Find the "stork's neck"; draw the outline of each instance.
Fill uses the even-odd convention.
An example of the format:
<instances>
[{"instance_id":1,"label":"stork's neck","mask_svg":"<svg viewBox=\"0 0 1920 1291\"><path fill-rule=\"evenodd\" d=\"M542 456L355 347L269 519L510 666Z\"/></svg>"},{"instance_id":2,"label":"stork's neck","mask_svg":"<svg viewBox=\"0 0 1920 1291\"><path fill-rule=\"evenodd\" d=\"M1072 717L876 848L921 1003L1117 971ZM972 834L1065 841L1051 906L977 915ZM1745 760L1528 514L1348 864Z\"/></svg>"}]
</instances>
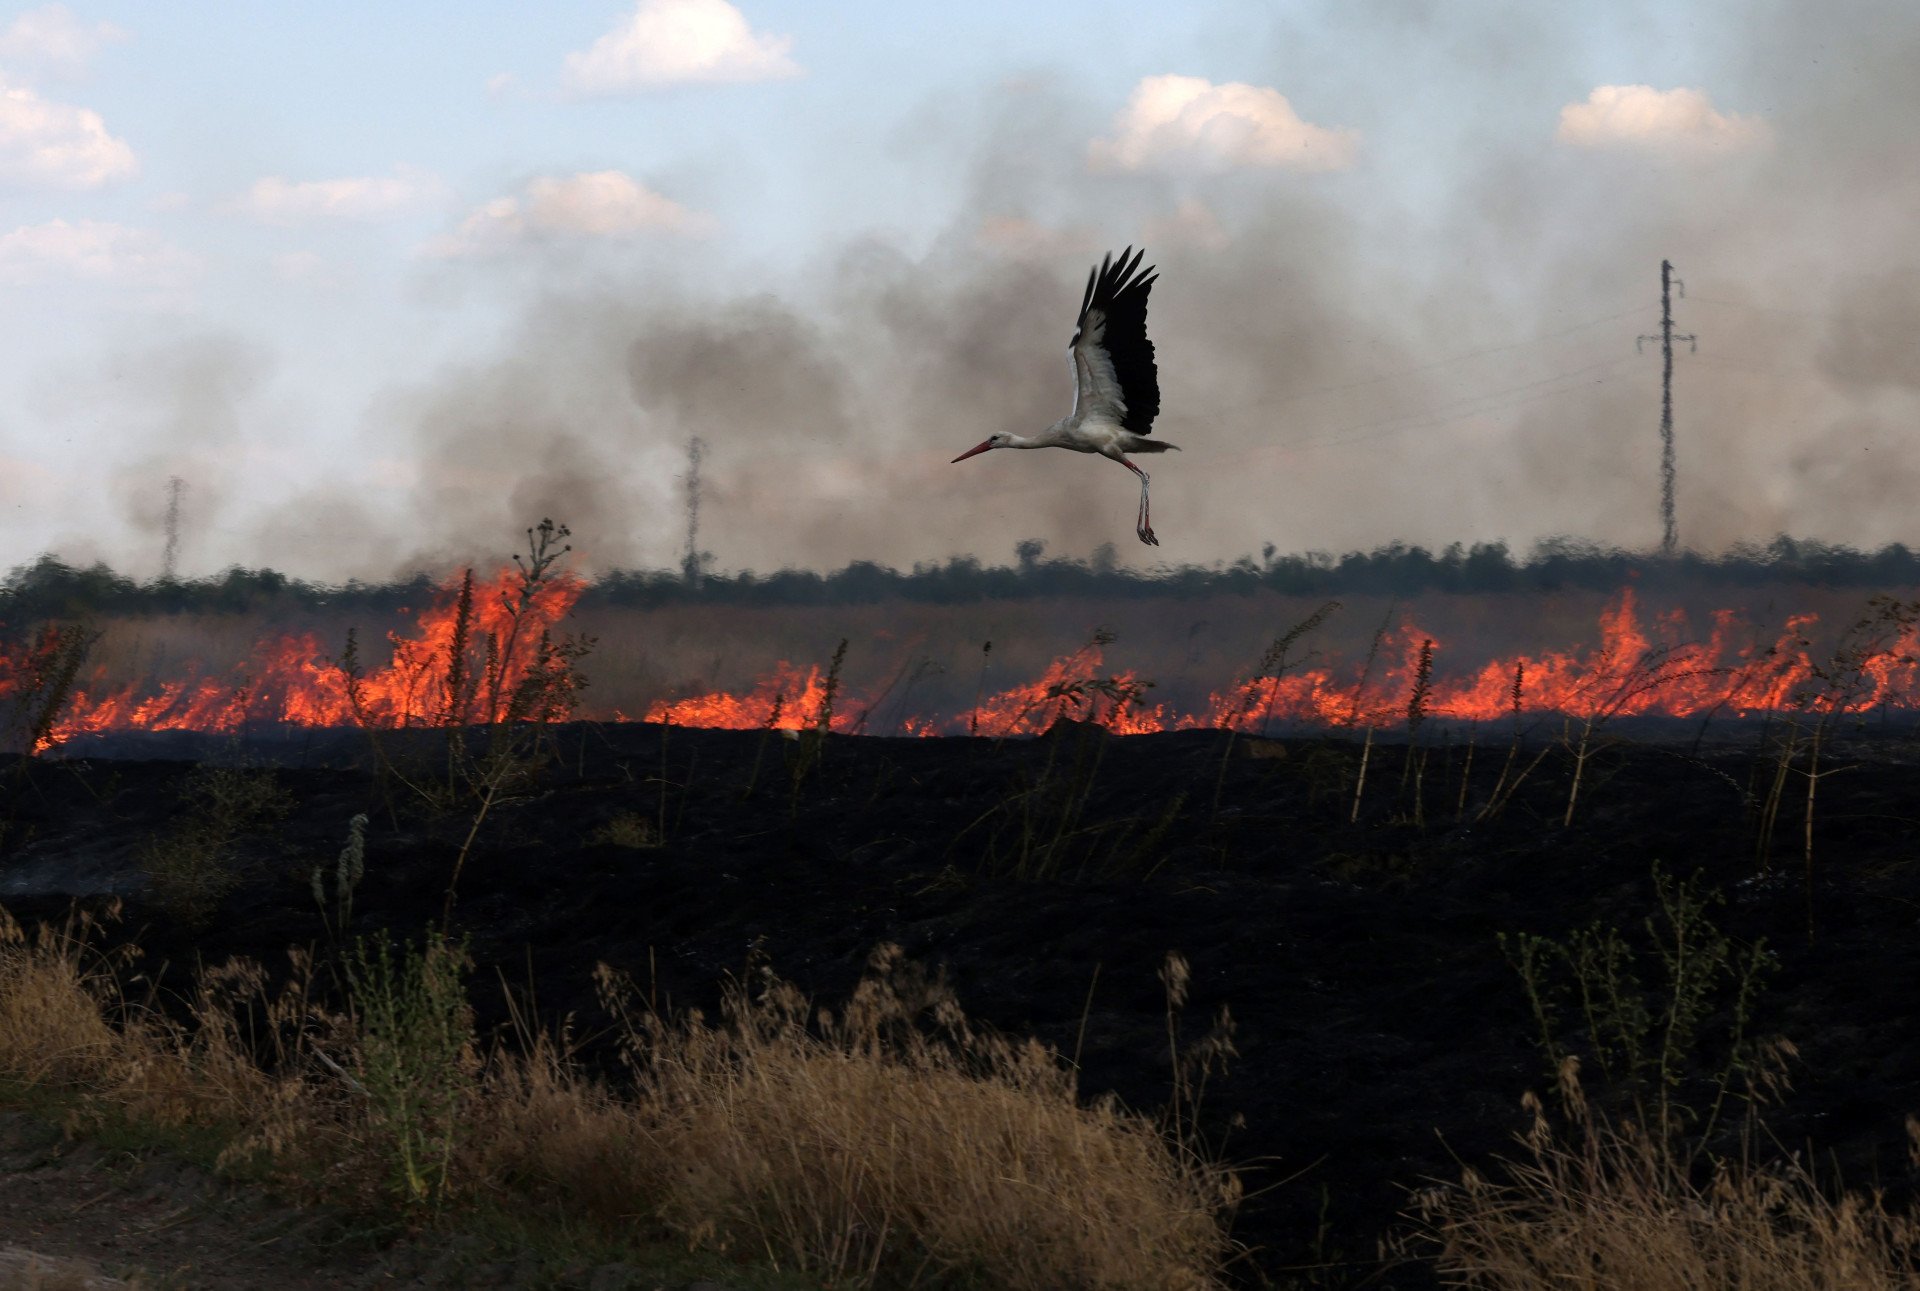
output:
<instances>
[{"instance_id":1,"label":"stork's neck","mask_svg":"<svg viewBox=\"0 0 1920 1291\"><path fill-rule=\"evenodd\" d=\"M1066 436L1068 421L1062 420L1033 436L1009 435L1010 447L1030 449L1064 445L1067 441Z\"/></svg>"}]
</instances>

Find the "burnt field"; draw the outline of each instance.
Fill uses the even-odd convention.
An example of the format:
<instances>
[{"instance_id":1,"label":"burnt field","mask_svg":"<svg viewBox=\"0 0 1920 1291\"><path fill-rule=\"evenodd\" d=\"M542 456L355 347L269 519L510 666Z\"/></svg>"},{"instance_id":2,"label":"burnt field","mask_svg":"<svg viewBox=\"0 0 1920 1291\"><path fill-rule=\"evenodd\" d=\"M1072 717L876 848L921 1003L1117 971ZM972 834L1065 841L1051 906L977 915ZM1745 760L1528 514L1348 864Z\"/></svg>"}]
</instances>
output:
<instances>
[{"instance_id":1,"label":"burnt field","mask_svg":"<svg viewBox=\"0 0 1920 1291\"><path fill-rule=\"evenodd\" d=\"M322 972L341 932L314 898L315 868L331 873L356 813L370 817L349 930L409 937L442 920L464 846L450 926L471 939L473 1000L483 1028L506 1031L510 991L553 1028L569 1017L587 1058L617 1077L593 983L598 963L628 972L665 1008L715 1010L724 981L768 965L823 1005L843 1000L882 943L945 975L974 1022L1042 1040L1078 1066L1080 1090L1154 1113L1176 1099L1175 1049L1192 1055L1227 1013L1235 1054L1206 1078L1196 1124L1210 1153L1247 1167L1250 1194L1233 1225L1245 1285L1431 1286L1430 1264L1380 1253L1420 1188L1517 1155L1524 1093L1553 1084L1519 948L1607 935L1631 1009L1583 1011L1575 956L1537 955L1533 980L1557 1054L1577 1054L1595 1103L1623 1117L1663 1093L1712 1152L1736 1154L1742 1115L1707 1116L1719 1089L1737 1110L1763 1043L1782 1036L1795 1047L1754 1154L1800 1154L1853 1188L1882 1187L1902 1207L1918 1181L1902 1122L1920 1107L1920 860L1915 847L1920 743L1910 730L1851 725L1783 765L1778 726L1724 726L1710 745L1639 730L1589 747L1569 819L1577 750L1551 733L1422 747L1335 737L1265 741L1200 731L1125 737L1067 722L1037 740L897 739L574 723L554 730L541 763L478 814L407 788L446 764L444 732L388 733L377 764L362 732L317 732L266 757L223 736L111 738L5 768L0 900L24 923L123 901L108 935L143 947L138 969L161 1001L188 999L196 967L243 955L285 975L290 947L311 948ZM155 842L193 828L216 763L270 788L271 808L228 822L223 879L189 901L151 876ZM1683 1035L1672 1034L1672 949L1701 952ZM1638 1007L1660 1070L1627 1053L1616 1021ZM1171 951L1191 964L1187 999L1171 1017L1161 973Z\"/></svg>"}]
</instances>

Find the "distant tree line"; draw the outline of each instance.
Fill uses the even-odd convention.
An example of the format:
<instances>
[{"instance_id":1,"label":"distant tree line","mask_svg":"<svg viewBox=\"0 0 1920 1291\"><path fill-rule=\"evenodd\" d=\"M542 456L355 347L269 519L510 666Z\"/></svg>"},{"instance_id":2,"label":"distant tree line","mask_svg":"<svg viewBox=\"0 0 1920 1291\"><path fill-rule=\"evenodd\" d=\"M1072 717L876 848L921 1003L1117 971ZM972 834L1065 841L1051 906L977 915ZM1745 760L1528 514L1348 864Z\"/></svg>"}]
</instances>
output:
<instances>
[{"instance_id":1,"label":"distant tree line","mask_svg":"<svg viewBox=\"0 0 1920 1291\"><path fill-rule=\"evenodd\" d=\"M1669 558L1568 539L1546 539L1521 558L1502 543L1452 544L1437 552L1397 541L1366 552L1279 554L1270 544L1261 555L1209 566L1177 566L1142 572L1120 568L1110 545L1097 550L1090 561L1045 557L1042 542L1021 541L1012 565L988 565L973 556L917 564L908 572L861 560L831 572L791 569L766 574L706 572L694 586L681 570L610 571L588 585L582 605L649 607L684 604L769 605L839 605L899 600L928 603L960 603L992 599L1153 597L1184 598L1265 591L1301 596L1525 593L1568 589L1613 590L1632 580L1645 589L1789 583L1868 588L1920 587L1920 558L1900 543L1872 551L1781 536L1766 544L1741 544L1720 555L1685 553ZM183 614L262 614L300 609L388 613L429 603L437 581L424 573L394 582L327 584L296 579L273 570L234 568L206 579L137 581L102 564L81 568L44 556L12 571L0 585L0 623L16 628L48 619Z\"/></svg>"},{"instance_id":2,"label":"distant tree line","mask_svg":"<svg viewBox=\"0 0 1920 1291\"><path fill-rule=\"evenodd\" d=\"M0 586L0 624L18 626L37 621L109 616L145 617L178 614L251 614L335 608L366 611L394 611L401 607L426 605L435 594L438 580L424 573L380 585L353 581L338 585L300 580L274 570L234 567L208 578L138 581L101 563L79 568L44 554L31 563L13 569Z\"/></svg>"}]
</instances>

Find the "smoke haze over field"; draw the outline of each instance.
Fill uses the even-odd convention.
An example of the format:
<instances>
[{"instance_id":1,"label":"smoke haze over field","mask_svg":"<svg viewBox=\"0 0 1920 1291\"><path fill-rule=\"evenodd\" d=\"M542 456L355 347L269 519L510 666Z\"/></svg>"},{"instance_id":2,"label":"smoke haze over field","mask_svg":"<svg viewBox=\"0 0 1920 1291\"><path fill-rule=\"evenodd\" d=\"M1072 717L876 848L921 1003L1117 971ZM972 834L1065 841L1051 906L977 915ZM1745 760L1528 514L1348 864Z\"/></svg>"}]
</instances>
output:
<instances>
[{"instance_id":1,"label":"smoke haze over field","mask_svg":"<svg viewBox=\"0 0 1920 1291\"><path fill-rule=\"evenodd\" d=\"M1134 482L1111 463L1059 452L947 460L996 430L1036 431L1069 410L1065 348L1088 262L1143 241L1161 272L1149 316L1164 388L1158 432L1185 450L1153 462L1161 560L1204 563L1252 552L1578 536L1643 548L1657 542L1659 354L1634 338L1657 331L1660 259L1686 281L1675 324L1699 340L1675 359L1681 541L1708 550L1785 531L1865 546L1910 539L1920 456L1920 261L1910 227L1920 199L1920 11L1899 3L1618 6L1580 14L1529 4L1311 5L1278 19L1236 6L1112 24L1042 23L1010 51L963 30L911 86L863 82L882 48L937 39L899 13L831 38L800 11L741 6L756 40L793 39L781 75L699 75L610 104L539 89L600 35L590 12L555 16L548 64L490 76L510 155L406 106L392 141L347 119L338 146L295 148L310 170L253 189L282 135L299 139L301 82L233 157L195 177L192 155L135 133L141 100L108 63L85 84L35 83L41 99L99 94L142 163L138 180L14 179L0 263L18 299L0 380L0 512L9 565L43 550L157 570L169 474L187 479L182 570L246 563L332 579L506 556L518 531L547 513L567 521L589 567L675 565L683 536L685 443L704 439L702 545L724 569L1008 556L1017 538L1080 557L1109 541L1131 562ZM171 39L152 28L101 57L133 62ZM417 73L428 102L467 73L438 63ZM0 121L0 164L22 145Z\"/></svg>"}]
</instances>

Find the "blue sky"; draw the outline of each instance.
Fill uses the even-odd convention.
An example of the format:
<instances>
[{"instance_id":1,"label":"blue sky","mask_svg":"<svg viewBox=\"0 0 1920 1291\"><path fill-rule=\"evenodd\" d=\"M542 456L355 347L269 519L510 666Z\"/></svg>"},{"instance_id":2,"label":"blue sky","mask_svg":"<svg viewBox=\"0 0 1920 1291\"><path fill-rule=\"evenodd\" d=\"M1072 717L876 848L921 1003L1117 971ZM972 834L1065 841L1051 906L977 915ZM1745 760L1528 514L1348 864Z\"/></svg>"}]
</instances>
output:
<instances>
[{"instance_id":1,"label":"blue sky","mask_svg":"<svg viewBox=\"0 0 1920 1291\"><path fill-rule=\"evenodd\" d=\"M1632 341L1654 325L1659 259L1680 264L1703 354L1682 359L1682 536L1705 548L1790 531L1863 544L1902 539L1920 456L1906 445L1920 379L1902 341L1916 334L1914 17L1898 4L1787 5L1437 3L965 6L632 0L627 3L330 5L86 4L1 7L0 12L0 566L48 551L154 572L168 476L187 480L182 572L264 563L334 579L484 557L546 511L570 521L598 565L675 563L685 439L709 442L704 541L724 568L1006 555L1026 535L1078 556L1111 541L1125 560L1215 561L1254 551L1580 535L1639 546L1652 539L1654 373ZM1166 397L1161 432L1184 448L1156 469L1157 552L1132 543L1132 480L1112 465L1065 454L996 454L950 469L946 460L995 429L1037 430L1067 410L1063 348L1085 265L1105 249L1145 241L1163 269L1151 316Z\"/></svg>"}]
</instances>

